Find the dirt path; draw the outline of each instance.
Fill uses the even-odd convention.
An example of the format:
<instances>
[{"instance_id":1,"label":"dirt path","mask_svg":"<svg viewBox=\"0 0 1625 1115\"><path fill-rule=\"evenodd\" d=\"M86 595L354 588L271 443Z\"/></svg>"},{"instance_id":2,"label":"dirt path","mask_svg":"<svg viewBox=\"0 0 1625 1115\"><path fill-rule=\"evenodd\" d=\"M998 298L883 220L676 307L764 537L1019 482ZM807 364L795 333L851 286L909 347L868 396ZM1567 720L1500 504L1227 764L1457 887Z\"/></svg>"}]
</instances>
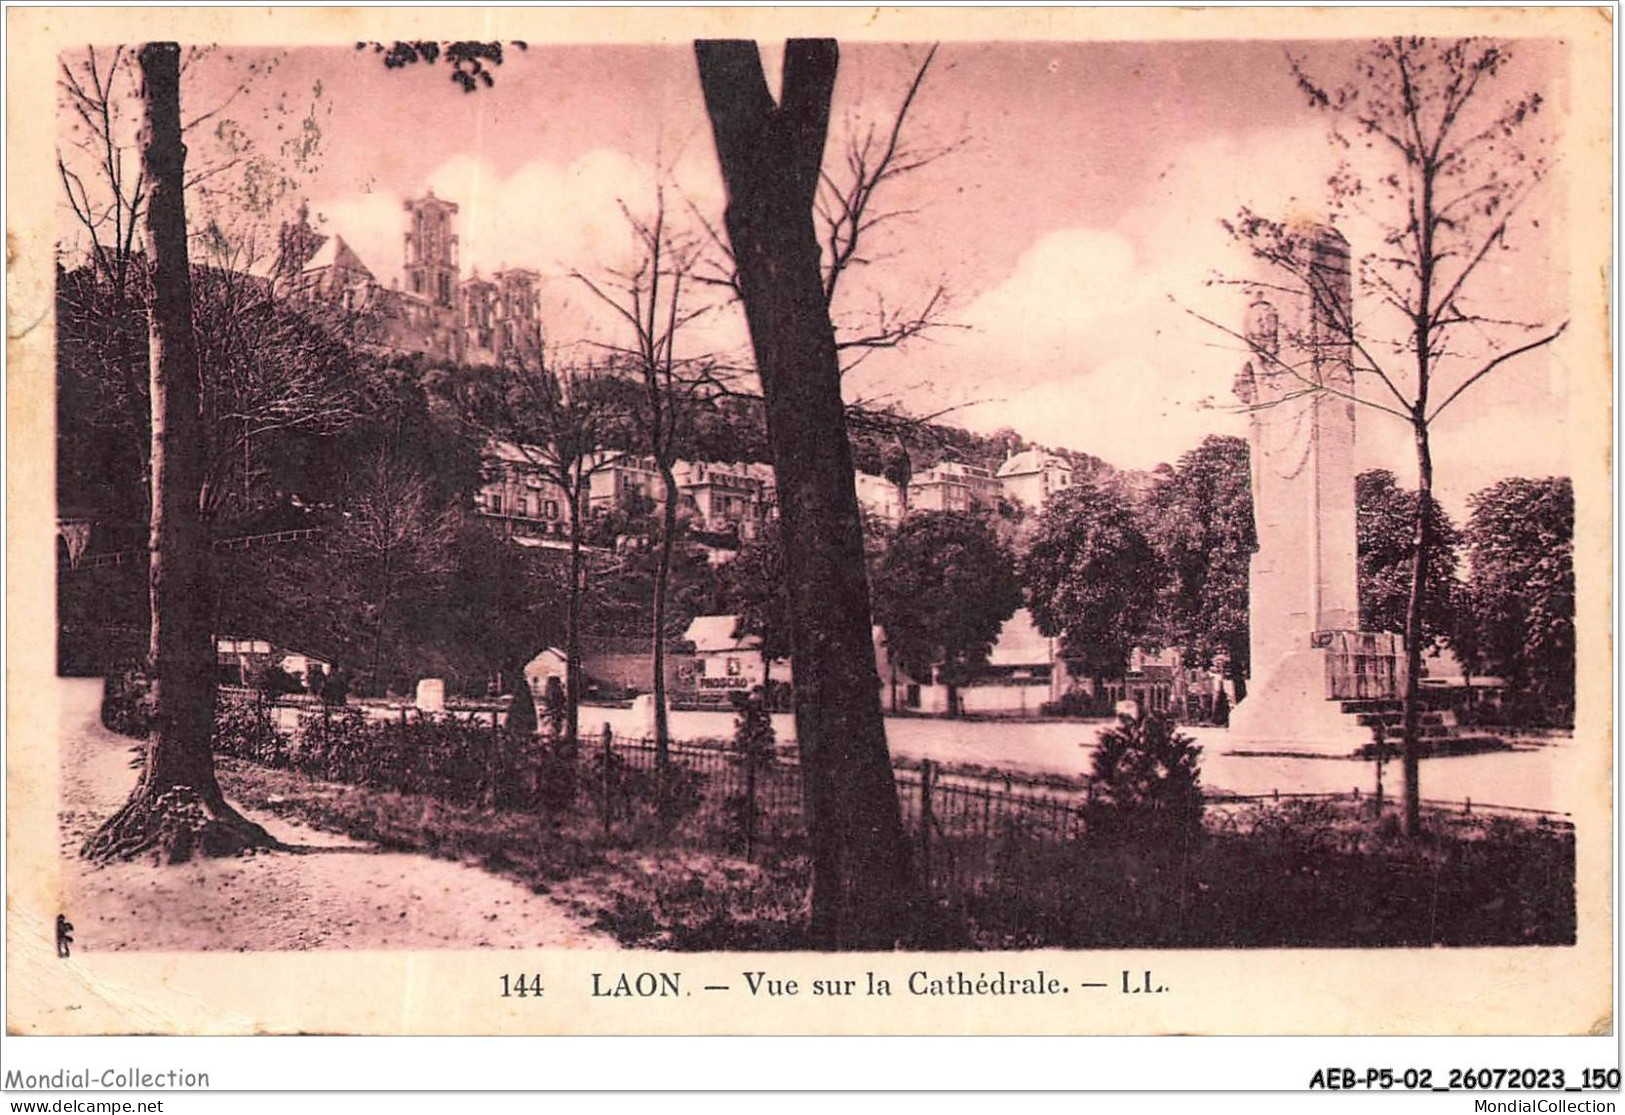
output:
<instances>
[{"instance_id":1,"label":"dirt path","mask_svg":"<svg viewBox=\"0 0 1625 1115\"><path fill-rule=\"evenodd\" d=\"M298 852L278 852L160 867L147 858L97 869L76 854L83 839L121 804L135 781L133 741L107 732L99 722L100 681L62 679L61 757L63 764L61 830L66 914L75 927L75 950L220 950L496 948L615 948L615 940L586 927L582 920L551 899L476 868L414 854L382 851L373 845L322 832L261 812L244 812Z\"/></svg>"}]
</instances>

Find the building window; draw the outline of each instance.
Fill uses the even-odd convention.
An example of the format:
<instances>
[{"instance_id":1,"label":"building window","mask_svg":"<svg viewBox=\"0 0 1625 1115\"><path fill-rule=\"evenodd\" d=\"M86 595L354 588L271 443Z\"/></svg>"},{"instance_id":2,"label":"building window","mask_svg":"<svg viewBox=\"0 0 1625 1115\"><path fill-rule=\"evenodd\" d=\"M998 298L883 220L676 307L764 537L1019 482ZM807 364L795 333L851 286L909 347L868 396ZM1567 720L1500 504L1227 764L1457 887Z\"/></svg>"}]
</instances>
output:
<instances>
[{"instance_id":1,"label":"building window","mask_svg":"<svg viewBox=\"0 0 1625 1115\"><path fill-rule=\"evenodd\" d=\"M730 678L740 676L741 670L739 659L733 657L729 657L726 664L727 674Z\"/></svg>"}]
</instances>

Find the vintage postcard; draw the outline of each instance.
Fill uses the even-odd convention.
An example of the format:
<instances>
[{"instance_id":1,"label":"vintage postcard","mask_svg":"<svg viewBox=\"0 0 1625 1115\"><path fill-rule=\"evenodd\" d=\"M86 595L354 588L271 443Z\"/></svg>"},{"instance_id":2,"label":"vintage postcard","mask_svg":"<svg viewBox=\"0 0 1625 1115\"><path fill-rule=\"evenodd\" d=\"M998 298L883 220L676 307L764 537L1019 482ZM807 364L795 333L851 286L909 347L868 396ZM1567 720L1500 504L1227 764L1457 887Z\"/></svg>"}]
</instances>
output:
<instances>
[{"instance_id":1,"label":"vintage postcard","mask_svg":"<svg viewBox=\"0 0 1625 1115\"><path fill-rule=\"evenodd\" d=\"M75 10L8 11L7 1010L12 1034L1592 1034L1612 1032L1613 863L1610 15L1601 9Z\"/></svg>"}]
</instances>

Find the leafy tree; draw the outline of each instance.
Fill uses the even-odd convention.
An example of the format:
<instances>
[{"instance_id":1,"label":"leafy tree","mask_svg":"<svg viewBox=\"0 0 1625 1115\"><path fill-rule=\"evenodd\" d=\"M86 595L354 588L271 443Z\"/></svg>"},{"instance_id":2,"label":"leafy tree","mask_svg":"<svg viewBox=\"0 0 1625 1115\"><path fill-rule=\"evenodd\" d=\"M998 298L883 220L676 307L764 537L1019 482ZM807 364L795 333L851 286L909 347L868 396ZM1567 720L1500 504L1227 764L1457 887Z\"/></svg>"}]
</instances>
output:
<instances>
[{"instance_id":1,"label":"leafy tree","mask_svg":"<svg viewBox=\"0 0 1625 1115\"><path fill-rule=\"evenodd\" d=\"M1256 550L1247 443L1239 438L1210 436L1155 479L1147 500L1146 530L1166 574L1159 598L1156 624L1161 642L1182 647L1193 661L1209 666L1222 655L1229 660L1229 677L1240 687L1249 673L1249 573L1251 554Z\"/></svg>"},{"instance_id":2,"label":"leafy tree","mask_svg":"<svg viewBox=\"0 0 1625 1115\"><path fill-rule=\"evenodd\" d=\"M772 463L772 452L767 440L765 417L761 399L741 393L730 393L708 400L709 405L697 408L692 417L687 444L688 455L697 460Z\"/></svg>"},{"instance_id":3,"label":"leafy tree","mask_svg":"<svg viewBox=\"0 0 1625 1115\"><path fill-rule=\"evenodd\" d=\"M600 566L592 577L584 602L583 627L595 634L650 637L661 557L659 546L627 548L611 563ZM682 536L682 529L667 561L667 605L662 611L661 639L666 642L680 638L696 615L715 614L720 606L723 574L711 563L705 549Z\"/></svg>"},{"instance_id":4,"label":"leafy tree","mask_svg":"<svg viewBox=\"0 0 1625 1115\"><path fill-rule=\"evenodd\" d=\"M506 44L499 40L486 41L468 40L443 41L435 40L411 40L386 43L375 41L357 42L355 49L379 56L387 69L398 71L421 63L430 68L443 60L446 64L449 78L466 94L494 87L495 77L491 68L503 65L505 44L521 52L528 50L528 44L521 40L511 40Z\"/></svg>"},{"instance_id":5,"label":"leafy tree","mask_svg":"<svg viewBox=\"0 0 1625 1115\"><path fill-rule=\"evenodd\" d=\"M1397 37L1375 41L1340 82L1326 82L1293 59L1293 72L1310 105L1331 114L1334 140L1349 156L1329 182L1335 209L1370 217L1381 229L1382 241L1359 260L1358 281L1372 309L1358 317L1347 308L1345 274L1325 265L1302 226L1244 211L1229 227L1254 255L1313 297L1317 335L1300 338L1295 347L1318 354L1343 349L1360 390L1338 385L1233 330L1225 331L1248 342L1265 375L1293 382L1289 395L1329 394L1405 422L1415 446L1418 496L1405 624L1407 663L1403 708L1404 825L1408 835L1420 834L1420 675L1434 550L1432 430L1436 422L1461 395L1512 360L1557 341L1568 325L1515 320L1515 311L1495 304L1499 285L1494 278L1514 240L1540 228L1524 207L1549 169L1543 138L1534 127L1545 99L1538 90L1500 96L1497 81L1512 55L1507 45L1485 40Z\"/></svg>"},{"instance_id":6,"label":"leafy tree","mask_svg":"<svg viewBox=\"0 0 1625 1115\"><path fill-rule=\"evenodd\" d=\"M1502 481L1472 496L1466 535L1471 571L1469 580L1479 660L1488 672L1502 676L1510 684L1515 714L1528 718L1572 723L1575 688L1574 576L1573 567L1574 502L1571 480L1563 476L1538 479L1515 478Z\"/></svg>"},{"instance_id":7,"label":"leafy tree","mask_svg":"<svg viewBox=\"0 0 1625 1115\"><path fill-rule=\"evenodd\" d=\"M754 636L760 640L763 670L763 698L771 702L771 663L776 659L788 658L791 651L789 597L787 587L782 533L778 521L769 522L756 538L745 544L734 558L723 567L722 597L727 611L737 614L735 638Z\"/></svg>"},{"instance_id":8,"label":"leafy tree","mask_svg":"<svg viewBox=\"0 0 1625 1115\"><path fill-rule=\"evenodd\" d=\"M537 730L535 702L523 669L539 651L562 641L566 586L553 556L517 547L482 523L466 517L460 521L453 542L451 582L456 591L437 594L416 604L425 618L418 639L440 645L464 675L485 678L498 674L510 699L505 734L517 745L528 745Z\"/></svg>"},{"instance_id":9,"label":"leafy tree","mask_svg":"<svg viewBox=\"0 0 1625 1115\"><path fill-rule=\"evenodd\" d=\"M983 517L950 512L922 512L904 521L894 536L874 580L875 619L885 630L889 654L915 679L930 680L934 667L948 688L950 714L959 713L958 690L988 658L1003 625L1023 603L1012 559Z\"/></svg>"},{"instance_id":10,"label":"leafy tree","mask_svg":"<svg viewBox=\"0 0 1625 1115\"><path fill-rule=\"evenodd\" d=\"M1356 479L1360 614L1361 630L1403 632L1410 591L1414 527L1417 499L1415 492L1401 489L1392 473L1382 469L1363 472ZM1429 568L1423 636L1431 646L1450 639L1458 606L1457 553L1461 535L1443 508L1432 503L1430 533L1435 545Z\"/></svg>"},{"instance_id":11,"label":"leafy tree","mask_svg":"<svg viewBox=\"0 0 1625 1115\"><path fill-rule=\"evenodd\" d=\"M906 517L909 510L909 488L912 482L914 470L909 450L905 441L900 436L891 448L885 452L880 474L897 488L898 495L898 505L902 516Z\"/></svg>"},{"instance_id":12,"label":"leafy tree","mask_svg":"<svg viewBox=\"0 0 1625 1115\"><path fill-rule=\"evenodd\" d=\"M1133 647L1152 641L1156 600L1161 574L1157 555L1130 506L1096 485L1082 483L1060 493L1045 507L1021 571L1035 624L1044 635L1062 638L1062 654L1082 673L1095 679L1097 696L1106 678L1121 676Z\"/></svg>"}]
</instances>

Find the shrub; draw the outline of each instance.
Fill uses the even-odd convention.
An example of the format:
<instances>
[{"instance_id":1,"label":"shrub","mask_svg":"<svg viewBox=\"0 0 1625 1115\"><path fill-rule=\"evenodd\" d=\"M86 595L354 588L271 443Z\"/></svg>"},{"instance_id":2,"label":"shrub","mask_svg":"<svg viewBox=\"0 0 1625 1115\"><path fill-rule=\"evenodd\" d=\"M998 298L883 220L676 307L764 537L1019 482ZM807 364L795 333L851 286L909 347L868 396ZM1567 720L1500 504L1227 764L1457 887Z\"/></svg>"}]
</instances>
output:
<instances>
[{"instance_id":1,"label":"shrub","mask_svg":"<svg viewBox=\"0 0 1625 1115\"><path fill-rule=\"evenodd\" d=\"M632 767L619 750L593 747L581 763L580 786L592 806L595 816L603 818L607 809L611 824L629 814L631 801L636 795L630 784L641 777L642 772Z\"/></svg>"},{"instance_id":2,"label":"shrub","mask_svg":"<svg viewBox=\"0 0 1625 1115\"><path fill-rule=\"evenodd\" d=\"M735 699L736 716L733 746L736 751L759 762L772 763L776 757L776 734L760 688L749 695Z\"/></svg>"},{"instance_id":3,"label":"shrub","mask_svg":"<svg viewBox=\"0 0 1625 1115\"><path fill-rule=\"evenodd\" d=\"M666 831L670 831L683 821L698 812L704 800L704 790L707 780L705 775L681 763L673 762L668 767L663 778L654 775L656 785L653 796L656 813Z\"/></svg>"},{"instance_id":4,"label":"shrub","mask_svg":"<svg viewBox=\"0 0 1625 1115\"><path fill-rule=\"evenodd\" d=\"M667 836L680 824L699 810L703 802L704 775L677 761L670 762L663 777L651 766L645 767L629 762L621 750L595 748L579 762L580 788L590 802L596 816L602 817L607 809L615 834L629 843L637 843L651 838Z\"/></svg>"},{"instance_id":5,"label":"shrub","mask_svg":"<svg viewBox=\"0 0 1625 1115\"><path fill-rule=\"evenodd\" d=\"M537 803L551 813L560 814L573 810L579 792L582 763L579 752L579 743L572 746L566 736L543 740L537 749L536 784ZM602 761L598 751L594 750L587 763L587 777L600 779L594 785L602 786ZM598 769L594 769L594 760L598 760Z\"/></svg>"},{"instance_id":6,"label":"shrub","mask_svg":"<svg viewBox=\"0 0 1625 1115\"><path fill-rule=\"evenodd\" d=\"M762 691L760 687L748 696L736 695L734 703L737 711L733 749L740 757L743 777L741 789L729 795L722 804L725 843L729 851L752 856L767 818L758 793L757 777L764 768L777 764L776 736Z\"/></svg>"},{"instance_id":7,"label":"shrub","mask_svg":"<svg viewBox=\"0 0 1625 1115\"><path fill-rule=\"evenodd\" d=\"M110 731L136 739L145 739L149 735L156 710L150 682L142 670L131 669L107 676L104 685L104 696L101 708L101 722Z\"/></svg>"},{"instance_id":8,"label":"shrub","mask_svg":"<svg viewBox=\"0 0 1625 1115\"><path fill-rule=\"evenodd\" d=\"M216 753L235 756L265 766L279 767L287 765L287 744L276 729L268 710L261 702L224 700L217 708L213 734L213 746Z\"/></svg>"},{"instance_id":9,"label":"shrub","mask_svg":"<svg viewBox=\"0 0 1625 1115\"><path fill-rule=\"evenodd\" d=\"M1104 835L1146 833L1189 838L1201 833L1203 806L1199 767L1201 748L1192 737L1179 732L1175 720L1155 713L1120 717L1117 727L1101 730L1093 761L1093 801L1090 808L1090 827Z\"/></svg>"},{"instance_id":10,"label":"shrub","mask_svg":"<svg viewBox=\"0 0 1625 1115\"><path fill-rule=\"evenodd\" d=\"M351 685L348 673L341 667L335 667L332 673L325 679L320 695L324 703L331 705L346 705Z\"/></svg>"},{"instance_id":11,"label":"shrub","mask_svg":"<svg viewBox=\"0 0 1625 1115\"><path fill-rule=\"evenodd\" d=\"M547 723L551 735L556 739L563 735L568 712L567 697L561 680L556 676L548 676L543 701Z\"/></svg>"},{"instance_id":12,"label":"shrub","mask_svg":"<svg viewBox=\"0 0 1625 1115\"><path fill-rule=\"evenodd\" d=\"M358 782L369 781L380 772L368 739L374 729L361 709L346 709L341 712L309 712L301 714L291 740L286 748L286 764L306 774L329 781Z\"/></svg>"},{"instance_id":13,"label":"shrub","mask_svg":"<svg viewBox=\"0 0 1625 1115\"><path fill-rule=\"evenodd\" d=\"M283 696L303 692L303 687L298 680L278 663L269 663L262 670L257 680L257 687L267 701L274 701Z\"/></svg>"}]
</instances>

